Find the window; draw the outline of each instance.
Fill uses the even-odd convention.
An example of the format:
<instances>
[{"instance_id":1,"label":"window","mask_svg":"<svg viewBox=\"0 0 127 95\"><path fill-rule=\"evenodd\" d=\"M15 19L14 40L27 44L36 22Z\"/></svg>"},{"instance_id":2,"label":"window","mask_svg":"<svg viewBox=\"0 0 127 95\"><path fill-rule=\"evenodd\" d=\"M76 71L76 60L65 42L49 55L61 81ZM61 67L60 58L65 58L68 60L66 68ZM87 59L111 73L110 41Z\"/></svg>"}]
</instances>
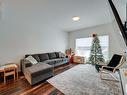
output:
<instances>
[{"instance_id":1,"label":"window","mask_svg":"<svg viewBox=\"0 0 127 95\"><path fill-rule=\"evenodd\" d=\"M88 61L89 55L90 57L90 52L93 38L91 37L87 37L89 38L82 38L76 39L76 50L75 51L76 55L80 56L84 56L86 61ZM103 36L99 36L100 43L103 55L104 55L104 59L107 60L108 58L108 54L109 40L109 36L107 35Z\"/></svg>"}]
</instances>

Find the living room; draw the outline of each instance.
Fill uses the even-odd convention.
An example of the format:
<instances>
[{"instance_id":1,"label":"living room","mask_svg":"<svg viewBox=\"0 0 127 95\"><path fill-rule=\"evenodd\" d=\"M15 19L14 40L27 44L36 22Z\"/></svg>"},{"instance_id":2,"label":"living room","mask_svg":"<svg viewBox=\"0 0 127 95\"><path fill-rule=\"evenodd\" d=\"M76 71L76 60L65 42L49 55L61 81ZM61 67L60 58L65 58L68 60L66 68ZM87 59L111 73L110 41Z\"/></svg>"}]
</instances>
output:
<instances>
[{"instance_id":1,"label":"living room","mask_svg":"<svg viewBox=\"0 0 127 95\"><path fill-rule=\"evenodd\" d=\"M24 74L20 74L22 72L21 61L27 54L40 54L45 53L60 52L65 53L65 49L66 50L71 48L74 54L76 55L76 40L82 38L87 38L92 37L93 34L97 34L99 37L104 36L108 36L108 40L107 44L108 46L107 55L107 60L111 59L114 54L125 55L126 45L122 35L116 22L113 22L114 18L115 20L112 10L109 5L108 0L72 0L62 0L64 1L56 0L0 0L0 40L1 46L0 50L1 54L0 55L0 65L3 66L6 64L13 63L17 65L19 74L17 78L13 82L13 77L8 77L6 83L4 83L3 75L0 84L0 95L27 95L31 94L40 95L49 95L46 93L50 93L53 88L48 84L44 85L46 80L38 83L32 86L24 76ZM127 1L125 0L118 1L112 0L114 3L122 21L126 21L126 5ZM53 68L57 74L73 67L78 64L67 64ZM79 21L73 21L72 18L75 17L79 17ZM16 90L19 86L20 90ZM84 93L79 95L85 95ZM87 95L93 95L92 93Z\"/></svg>"}]
</instances>

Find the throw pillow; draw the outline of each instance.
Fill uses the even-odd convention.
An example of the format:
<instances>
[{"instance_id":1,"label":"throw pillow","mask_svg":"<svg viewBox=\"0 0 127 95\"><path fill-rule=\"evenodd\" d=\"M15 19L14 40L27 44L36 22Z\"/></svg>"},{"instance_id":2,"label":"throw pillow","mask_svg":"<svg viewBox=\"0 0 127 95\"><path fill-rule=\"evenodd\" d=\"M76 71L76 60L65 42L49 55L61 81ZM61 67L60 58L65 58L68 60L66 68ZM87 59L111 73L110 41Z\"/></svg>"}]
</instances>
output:
<instances>
[{"instance_id":1,"label":"throw pillow","mask_svg":"<svg viewBox=\"0 0 127 95\"><path fill-rule=\"evenodd\" d=\"M33 64L37 64L38 63L36 59L31 56L26 57L28 58L24 58L29 61Z\"/></svg>"}]
</instances>

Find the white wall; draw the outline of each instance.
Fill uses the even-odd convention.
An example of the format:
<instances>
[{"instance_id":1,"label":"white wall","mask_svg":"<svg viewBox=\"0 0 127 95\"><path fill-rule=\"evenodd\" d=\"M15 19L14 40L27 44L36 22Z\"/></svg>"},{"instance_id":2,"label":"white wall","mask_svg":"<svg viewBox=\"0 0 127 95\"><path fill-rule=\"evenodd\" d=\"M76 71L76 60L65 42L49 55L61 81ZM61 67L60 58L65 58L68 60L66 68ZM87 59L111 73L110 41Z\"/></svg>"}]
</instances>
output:
<instances>
[{"instance_id":1,"label":"white wall","mask_svg":"<svg viewBox=\"0 0 127 95\"><path fill-rule=\"evenodd\" d=\"M52 11L48 11L53 8L51 7L45 7L51 5L47 5L49 1L45 0L0 0L0 1L4 1L3 2L2 8L0 3L0 65L5 64L9 62L12 62L19 63L19 61L25 54L32 53L41 53L45 52L62 51L64 52L65 49L68 48L68 33L64 32L63 32L54 24L55 23L50 21L53 19L50 15L57 16L57 13L54 13L55 10L51 12ZM79 30L69 33L69 46L74 49L75 47L75 39L78 38L83 37L87 37L91 36L92 33L98 33L98 35L103 35L108 34L110 38L110 48L109 53L110 51L110 56L115 53L120 53L124 51L124 46L123 41L119 33L114 33L114 30L110 24L106 25L98 26Z\"/></svg>"},{"instance_id":2,"label":"white wall","mask_svg":"<svg viewBox=\"0 0 127 95\"><path fill-rule=\"evenodd\" d=\"M73 48L71 49L75 50L75 40L78 38L83 38L92 36L93 33L97 33L99 35L97 36L105 35L109 35L109 57L111 58L114 53L123 54L125 50L125 44L123 39L119 32L117 31L113 28L114 24L114 23L110 24L106 24L98 26L88 28L75 31L69 33L69 48Z\"/></svg>"},{"instance_id":3,"label":"white wall","mask_svg":"<svg viewBox=\"0 0 127 95\"><path fill-rule=\"evenodd\" d=\"M51 52L56 51L60 51L64 52L67 47L68 43L68 33L60 31L60 30L56 28L57 26L49 24L50 22L51 21L46 21L43 17L41 18L40 14L43 15L43 11L36 9L37 10L33 9L36 8L38 7L33 5L29 6L29 2L25 2L27 0L24 0L24 2L21 1L23 0L5 0L2 13L2 18L0 18L0 65L5 64L9 62L19 63L20 59L26 54L37 53ZM32 7L34 8L32 9L31 9Z\"/></svg>"},{"instance_id":4,"label":"white wall","mask_svg":"<svg viewBox=\"0 0 127 95\"><path fill-rule=\"evenodd\" d=\"M126 17L126 10L127 12L126 6L127 0L113 0L113 2L118 12L121 19L123 23L125 22L127 18Z\"/></svg>"}]
</instances>

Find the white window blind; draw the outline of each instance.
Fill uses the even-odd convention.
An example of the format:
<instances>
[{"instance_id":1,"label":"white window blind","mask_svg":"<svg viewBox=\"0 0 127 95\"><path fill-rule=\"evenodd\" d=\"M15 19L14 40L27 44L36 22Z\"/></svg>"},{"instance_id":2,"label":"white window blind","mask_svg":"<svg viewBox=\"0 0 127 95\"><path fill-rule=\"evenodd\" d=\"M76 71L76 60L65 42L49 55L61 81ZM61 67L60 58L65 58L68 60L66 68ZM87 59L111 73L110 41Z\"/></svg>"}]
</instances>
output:
<instances>
[{"instance_id":1,"label":"white window blind","mask_svg":"<svg viewBox=\"0 0 127 95\"><path fill-rule=\"evenodd\" d=\"M91 37L87 37L89 38L82 38L76 39L76 50L75 51L76 55L80 56L84 56L87 62L90 55L90 52L93 38ZM104 55L105 60L109 59L108 58L108 54L109 40L109 36L107 35L103 35L105 36L99 36L100 43L103 55Z\"/></svg>"}]
</instances>

